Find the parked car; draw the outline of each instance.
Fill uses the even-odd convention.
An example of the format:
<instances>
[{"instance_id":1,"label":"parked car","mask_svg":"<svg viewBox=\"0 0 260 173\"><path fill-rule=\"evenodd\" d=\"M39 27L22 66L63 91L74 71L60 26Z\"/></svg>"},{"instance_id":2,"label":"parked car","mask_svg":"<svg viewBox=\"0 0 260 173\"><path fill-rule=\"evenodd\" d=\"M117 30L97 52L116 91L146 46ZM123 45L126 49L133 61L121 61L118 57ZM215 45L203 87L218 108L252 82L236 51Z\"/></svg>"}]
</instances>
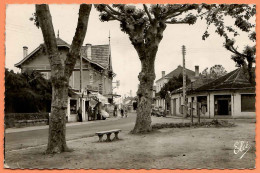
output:
<instances>
[{"instance_id":1,"label":"parked car","mask_svg":"<svg viewBox=\"0 0 260 173\"><path fill-rule=\"evenodd\" d=\"M158 114L159 118L161 116L166 117L165 111L160 105L159 108L158 112L159 116Z\"/></svg>"},{"instance_id":2,"label":"parked car","mask_svg":"<svg viewBox=\"0 0 260 173\"><path fill-rule=\"evenodd\" d=\"M157 107L156 107L152 108L152 110L151 115L154 116L158 116L159 112L159 108Z\"/></svg>"}]
</instances>

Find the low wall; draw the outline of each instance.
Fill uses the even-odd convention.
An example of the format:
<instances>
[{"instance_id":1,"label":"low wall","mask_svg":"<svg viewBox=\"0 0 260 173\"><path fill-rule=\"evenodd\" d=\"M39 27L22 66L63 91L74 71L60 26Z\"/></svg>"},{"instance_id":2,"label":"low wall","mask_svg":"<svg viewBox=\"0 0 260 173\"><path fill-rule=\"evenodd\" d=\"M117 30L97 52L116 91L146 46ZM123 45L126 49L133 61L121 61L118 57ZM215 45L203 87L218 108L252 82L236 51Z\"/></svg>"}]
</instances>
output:
<instances>
[{"instance_id":1,"label":"low wall","mask_svg":"<svg viewBox=\"0 0 260 173\"><path fill-rule=\"evenodd\" d=\"M49 113L47 112L43 113L9 113L5 114L4 120L5 122L5 128L8 128L15 127L15 125L17 121L26 120L34 120L47 119L48 121L49 117Z\"/></svg>"}]
</instances>

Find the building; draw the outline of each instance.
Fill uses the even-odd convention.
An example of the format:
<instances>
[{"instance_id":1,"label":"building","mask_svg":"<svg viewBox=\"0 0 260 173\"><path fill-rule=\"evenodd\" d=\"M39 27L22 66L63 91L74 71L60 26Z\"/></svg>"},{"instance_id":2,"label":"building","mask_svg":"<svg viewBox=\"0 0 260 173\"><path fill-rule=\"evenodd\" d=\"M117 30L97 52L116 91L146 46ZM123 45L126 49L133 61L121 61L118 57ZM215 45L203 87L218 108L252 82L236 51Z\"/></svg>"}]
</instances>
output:
<instances>
[{"instance_id":1,"label":"building","mask_svg":"<svg viewBox=\"0 0 260 173\"><path fill-rule=\"evenodd\" d=\"M165 71L162 71L162 77L155 82L156 86L156 93L159 93L163 87L171 78L176 77L177 77L183 73L183 67L179 65L176 69L169 73L170 74L165 75ZM158 107L160 106L165 109L165 100L161 98L158 96L156 96L156 101L155 106ZM192 81L195 77L195 72L186 68L186 74Z\"/></svg>"},{"instance_id":2,"label":"building","mask_svg":"<svg viewBox=\"0 0 260 173\"><path fill-rule=\"evenodd\" d=\"M87 44L84 46L82 46L80 53L80 58L76 62L74 69L69 82L70 89L68 101L68 121L77 121L77 111L80 105L83 111L82 115L83 117L83 121L87 120L87 116L86 111L90 105L93 107L97 101L108 103L109 99L106 95L112 95L112 81L115 74L113 71L111 57L110 44L104 45L95 45ZM49 62L48 57L44 48L43 43L34 50L28 55L28 47L23 47L23 59L14 66L21 69L21 73L27 70L35 70L41 72L46 79L50 79L51 75L51 71ZM70 45L58 37L56 38L58 49L60 53L62 59L65 59L70 47ZM82 102L79 101L82 97ZM80 81L80 75L82 80Z\"/></svg>"},{"instance_id":3,"label":"building","mask_svg":"<svg viewBox=\"0 0 260 173\"><path fill-rule=\"evenodd\" d=\"M201 104L201 110L200 108L201 115L210 118L223 118L228 117L239 118L244 117L249 118L255 118L255 86L250 83L243 69L239 68L219 78L212 81L208 81L207 79L199 78L198 81L188 87L187 96L188 102L191 103L192 102L193 111L193 115L197 116L197 109L196 104L199 103ZM176 90L171 93L171 114L177 116L182 114L181 107L183 97L182 96L182 87L181 89ZM203 108L205 110L205 114L201 113ZM189 105L189 110L191 107Z\"/></svg>"}]
</instances>

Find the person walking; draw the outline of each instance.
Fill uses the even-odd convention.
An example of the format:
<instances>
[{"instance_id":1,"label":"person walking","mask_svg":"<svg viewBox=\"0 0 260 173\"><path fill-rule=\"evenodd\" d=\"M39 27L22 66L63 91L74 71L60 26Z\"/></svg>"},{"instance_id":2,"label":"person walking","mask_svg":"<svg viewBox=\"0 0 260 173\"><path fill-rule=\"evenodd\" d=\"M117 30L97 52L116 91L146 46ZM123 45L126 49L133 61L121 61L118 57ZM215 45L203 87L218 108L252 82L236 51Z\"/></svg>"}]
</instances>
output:
<instances>
[{"instance_id":1,"label":"person walking","mask_svg":"<svg viewBox=\"0 0 260 173\"><path fill-rule=\"evenodd\" d=\"M121 117L123 118L124 115L124 111L123 106L120 111L121 111Z\"/></svg>"},{"instance_id":2,"label":"person walking","mask_svg":"<svg viewBox=\"0 0 260 173\"><path fill-rule=\"evenodd\" d=\"M77 112L78 114L78 121L81 122L82 122L82 111L81 107L79 107Z\"/></svg>"},{"instance_id":3,"label":"person walking","mask_svg":"<svg viewBox=\"0 0 260 173\"><path fill-rule=\"evenodd\" d=\"M117 105L115 105L114 108L114 112L113 113L114 117L117 117Z\"/></svg>"},{"instance_id":4,"label":"person walking","mask_svg":"<svg viewBox=\"0 0 260 173\"><path fill-rule=\"evenodd\" d=\"M124 112L125 114L126 119L128 115L127 116L127 112L128 112L127 107Z\"/></svg>"}]
</instances>

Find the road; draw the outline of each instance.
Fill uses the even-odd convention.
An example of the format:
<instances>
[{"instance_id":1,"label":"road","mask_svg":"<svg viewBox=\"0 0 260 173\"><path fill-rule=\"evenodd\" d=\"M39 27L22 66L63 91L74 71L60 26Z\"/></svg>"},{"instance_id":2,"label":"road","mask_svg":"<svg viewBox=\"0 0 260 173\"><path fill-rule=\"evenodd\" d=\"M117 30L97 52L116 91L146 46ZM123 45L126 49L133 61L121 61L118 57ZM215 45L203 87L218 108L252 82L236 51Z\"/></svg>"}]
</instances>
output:
<instances>
[{"instance_id":1,"label":"road","mask_svg":"<svg viewBox=\"0 0 260 173\"><path fill-rule=\"evenodd\" d=\"M95 135L95 132L99 131L115 129L120 129L123 131L129 131L133 129L135 122L136 113L129 113L129 116L126 118L111 118L111 120L101 120L93 122L79 124L72 126L67 126L66 131L66 137L67 141L70 140L86 137L90 137ZM42 129L26 131L19 132L7 133L5 135L5 151L8 151L20 149L47 144L48 140L48 128L44 129Z\"/></svg>"}]
</instances>

